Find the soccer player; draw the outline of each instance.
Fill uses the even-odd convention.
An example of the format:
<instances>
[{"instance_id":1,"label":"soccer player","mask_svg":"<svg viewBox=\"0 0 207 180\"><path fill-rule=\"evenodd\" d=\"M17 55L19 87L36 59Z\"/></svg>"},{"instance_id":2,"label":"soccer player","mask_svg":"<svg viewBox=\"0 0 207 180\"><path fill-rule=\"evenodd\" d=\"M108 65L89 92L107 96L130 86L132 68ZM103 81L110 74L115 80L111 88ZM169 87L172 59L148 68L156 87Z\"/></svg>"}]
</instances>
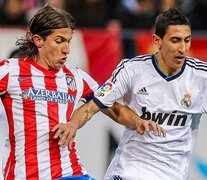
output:
<instances>
[{"instance_id":1,"label":"soccer player","mask_svg":"<svg viewBox=\"0 0 207 180\"><path fill-rule=\"evenodd\" d=\"M9 180L39 179L43 180L58 179L91 179L79 161L76 148L76 144L74 141L70 149L64 146L64 134L60 134L59 130L66 129L71 124L68 123L76 105L81 99L88 100L92 97L94 91L98 89L98 85L88 74L73 66L65 66L64 64L70 51L69 44L72 38L74 26L73 19L69 14L62 10L55 9L49 6L45 6L38 11L31 20L29 24L29 29L26 34L26 36L16 41L21 55L27 56L24 60L20 58L7 59L0 62L0 93L3 104L5 108L9 126L9 137L11 145L11 150L4 172L4 179ZM158 133L162 133L163 129L155 123L151 123L136 116L135 113L127 108L116 103L113 107L107 110L108 115L124 125L136 128L141 134L145 131L154 131ZM59 129L52 129L58 124ZM54 134L59 133L58 137Z\"/></svg>"},{"instance_id":2,"label":"soccer player","mask_svg":"<svg viewBox=\"0 0 207 180\"><path fill-rule=\"evenodd\" d=\"M123 97L124 102L135 112L142 118L150 121L154 121L161 125L166 131L166 137L160 137L148 132L141 136L132 129L126 129L121 139L115 155L108 168L104 178L106 180L188 180L188 175L189 163L192 151L196 138L201 115L207 111L207 63L187 55L191 45L191 26L187 18L175 8L170 8L169 10L158 15L155 24L155 33L152 35L154 43L158 50L155 54L150 54L140 55L130 59L126 59L122 60L113 73L110 79L100 88L95 93L93 100L76 111L70 123L74 125L70 128L70 133L67 138L71 147L72 136L76 131L75 127L79 128L85 123L100 109L112 106L116 100Z\"/></svg>"}]
</instances>

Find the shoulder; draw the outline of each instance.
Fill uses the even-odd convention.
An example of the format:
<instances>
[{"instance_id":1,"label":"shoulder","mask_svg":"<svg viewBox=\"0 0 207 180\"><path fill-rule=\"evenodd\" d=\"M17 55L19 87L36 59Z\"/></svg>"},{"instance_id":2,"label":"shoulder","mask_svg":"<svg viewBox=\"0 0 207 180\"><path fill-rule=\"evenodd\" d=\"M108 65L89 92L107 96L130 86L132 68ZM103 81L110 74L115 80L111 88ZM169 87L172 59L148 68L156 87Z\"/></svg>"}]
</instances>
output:
<instances>
[{"instance_id":1,"label":"shoulder","mask_svg":"<svg viewBox=\"0 0 207 180\"><path fill-rule=\"evenodd\" d=\"M124 66L129 67L133 67L135 65L139 65L144 64L150 62L151 62L153 55L151 54L147 54L145 55L139 55L134 57L130 59L122 59L118 66L119 67Z\"/></svg>"},{"instance_id":2,"label":"shoulder","mask_svg":"<svg viewBox=\"0 0 207 180\"><path fill-rule=\"evenodd\" d=\"M153 56L152 54L147 54L145 55L140 55L135 57L131 59L124 59L119 63L117 67L113 72L112 76L111 77L111 81L115 82L118 76L123 78L123 77L129 80L129 79L136 78L141 74L147 70L150 66L151 69Z\"/></svg>"},{"instance_id":3,"label":"shoulder","mask_svg":"<svg viewBox=\"0 0 207 180\"><path fill-rule=\"evenodd\" d=\"M66 65L65 67L64 65L63 71L66 71L66 73L69 72L73 74L74 76L78 77L83 78L90 75L87 74L89 73L87 73L78 67L77 67L73 65Z\"/></svg>"},{"instance_id":4,"label":"shoulder","mask_svg":"<svg viewBox=\"0 0 207 180\"><path fill-rule=\"evenodd\" d=\"M18 63L19 59L17 58L12 58L10 59L6 59L0 60L0 64L1 68L2 66L6 67L18 65Z\"/></svg>"},{"instance_id":5,"label":"shoulder","mask_svg":"<svg viewBox=\"0 0 207 180\"><path fill-rule=\"evenodd\" d=\"M197 70L195 71L200 71L207 72L207 62L200 60L196 58L190 57L187 56L186 59L186 65L192 69Z\"/></svg>"},{"instance_id":6,"label":"shoulder","mask_svg":"<svg viewBox=\"0 0 207 180\"><path fill-rule=\"evenodd\" d=\"M62 68L65 70L67 70L74 74L77 74L81 72L82 70L79 68L73 65L66 65Z\"/></svg>"}]
</instances>

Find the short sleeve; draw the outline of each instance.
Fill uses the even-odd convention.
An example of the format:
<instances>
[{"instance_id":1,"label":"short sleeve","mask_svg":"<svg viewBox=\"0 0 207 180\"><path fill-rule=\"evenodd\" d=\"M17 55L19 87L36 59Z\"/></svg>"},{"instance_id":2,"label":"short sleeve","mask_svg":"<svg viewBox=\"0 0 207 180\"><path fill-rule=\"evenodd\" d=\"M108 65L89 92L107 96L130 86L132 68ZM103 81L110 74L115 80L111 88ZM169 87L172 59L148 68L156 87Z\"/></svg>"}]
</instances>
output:
<instances>
[{"instance_id":1,"label":"short sleeve","mask_svg":"<svg viewBox=\"0 0 207 180\"><path fill-rule=\"evenodd\" d=\"M87 102L91 100L93 98L94 94L94 92L98 89L99 85L90 75L83 71L79 69L78 68L81 77L83 80L83 90L82 99L80 99L84 102Z\"/></svg>"},{"instance_id":2,"label":"short sleeve","mask_svg":"<svg viewBox=\"0 0 207 180\"><path fill-rule=\"evenodd\" d=\"M1 61L0 62L0 95L4 94L6 91L8 86L9 70L9 61L7 60L3 60Z\"/></svg>"},{"instance_id":3,"label":"short sleeve","mask_svg":"<svg viewBox=\"0 0 207 180\"><path fill-rule=\"evenodd\" d=\"M112 75L109 80L108 80L95 92L94 101L101 109L106 107L110 107L113 106L114 103L121 98L128 92L130 85L131 79L130 81L130 76L128 72L127 63L128 63L128 59L123 59L118 65L112 74Z\"/></svg>"}]
</instances>

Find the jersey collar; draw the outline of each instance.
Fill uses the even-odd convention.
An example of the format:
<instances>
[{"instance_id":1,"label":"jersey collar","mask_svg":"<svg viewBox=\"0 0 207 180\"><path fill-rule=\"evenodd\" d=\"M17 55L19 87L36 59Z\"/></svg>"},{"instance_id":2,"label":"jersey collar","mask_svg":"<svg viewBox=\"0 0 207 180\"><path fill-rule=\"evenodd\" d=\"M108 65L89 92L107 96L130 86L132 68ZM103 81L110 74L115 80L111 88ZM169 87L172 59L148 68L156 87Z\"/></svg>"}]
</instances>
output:
<instances>
[{"instance_id":1,"label":"jersey collar","mask_svg":"<svg viewBox=\"0 0 207 180\"><path fill-rule=\"evenodd\" d=\"M186 64L186 59L185 61L179 72L176 74L171 76L167 76L167 75L163 73L158 64L156 58L156 54L153 54L152 59L152 63L154 67L156 70L160 75L161 76L167 81L170 81L175 79L179 77L183 72L185 68Z\"/></svg>"}]
</instances>

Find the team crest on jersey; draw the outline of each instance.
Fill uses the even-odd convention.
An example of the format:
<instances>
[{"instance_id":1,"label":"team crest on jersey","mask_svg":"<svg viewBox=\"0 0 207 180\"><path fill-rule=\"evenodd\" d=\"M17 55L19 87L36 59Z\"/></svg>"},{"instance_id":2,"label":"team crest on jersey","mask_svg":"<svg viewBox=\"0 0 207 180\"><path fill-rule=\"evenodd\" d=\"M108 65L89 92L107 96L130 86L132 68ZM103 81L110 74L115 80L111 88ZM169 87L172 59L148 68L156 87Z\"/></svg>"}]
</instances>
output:
<instances>
[{"instance_id":1,"label":"team crest on jersey","mask_svg":"<svg viewBox=\"0 0 207 180\"><path fill-rule=\"evenodd\" d=\"M114 84L112 84L112 83L108 81L109 82L107 82L103 85L101 86L99 91L97 92L98 94L97 95L98 97L102 97L106 95L105 94L109 93L113 88Z\"/></svg>"},{"instance_id":2,"label":"team crest on jersey","mask_svg":"<svg viewBox=\"0 0 207 180\"><path fill-rule=\"evenodd\" d=\"M77 88L75 78L70 76L66 76L66 79L67 85L70 90L75 91Z\"/></svg>"},{"instance_id":3,"label":"team crest on jersey","mask_svg":"<svg viewBox=\"0 0 207 180\"><path fill-rule=\"evenodd\" d=\"M182 100L181 99L181 103L182 107L186 109L190 107L192 103L191 96L191 94L190 93L186 93L185 95L184 93L184 96Z\"/></svg>"}]
</instances>

